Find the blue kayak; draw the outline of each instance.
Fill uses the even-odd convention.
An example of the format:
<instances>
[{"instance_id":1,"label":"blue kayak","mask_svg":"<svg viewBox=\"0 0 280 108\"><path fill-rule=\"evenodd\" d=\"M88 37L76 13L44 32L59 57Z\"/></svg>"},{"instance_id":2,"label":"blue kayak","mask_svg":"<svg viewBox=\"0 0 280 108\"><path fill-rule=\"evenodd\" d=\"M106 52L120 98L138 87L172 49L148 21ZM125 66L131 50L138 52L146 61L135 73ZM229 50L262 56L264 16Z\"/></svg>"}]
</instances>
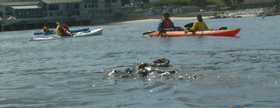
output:
<instances>
[{"instance_id":1,"label":"blue kayak","mask_svg":"<svg viewBox=\"0 0 280 108\"><path fill-rule=\"evenodd\" d=\"M35 32L34 35L43 35L56 34L56 32L54 31L52 32ZM87 31L90 29L88 28L84 28L82 29L70 30L71 33L75 33L83 31Z\"/></svg>"}]
</instances>

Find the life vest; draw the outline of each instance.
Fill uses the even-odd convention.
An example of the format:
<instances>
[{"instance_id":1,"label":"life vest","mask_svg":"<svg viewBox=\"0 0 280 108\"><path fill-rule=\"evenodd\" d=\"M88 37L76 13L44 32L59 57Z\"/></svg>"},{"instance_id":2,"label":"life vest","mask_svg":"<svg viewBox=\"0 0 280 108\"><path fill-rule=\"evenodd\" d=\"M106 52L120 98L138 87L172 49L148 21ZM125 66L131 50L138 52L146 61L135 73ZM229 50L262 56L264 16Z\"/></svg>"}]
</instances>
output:
<instances>
[{"instance_id":1,"label":"life vest","mask_svg":"<svg viewBox=\"0 0 280 108\"><path fill-rule=\"evenodd\" d=\"M162 29L165 29L172 28L172 21L169 19L162 18L164 19L162 19L163 21Z\"/></svg>"},{"instance_id":2,"label":"life vest","mask_svg":"<svg viewBox=\"0 0 280 108\"><path fill-rule=\"evenodd\" d=\"M44 33L45 32L50 32L49 28L47 26L43 26Z\"/></svg>"},{"instance_id":3,"label":"life vest","mask_svg":"<svg viewBox=\"0 0 280 108\"><path fill-rule=\"evenodd\" d=\"M63 24L63 27L67 30L69 30L69 26L67 24Z\"/></svg>"},{"instance_id":4,"label":"life vest","mask_svg":"<svg viewBox=\"0 0 280 108\"><path fill-rule=\"evenodd\" d=\"M199 30L203 31L204 30L208 30L212 28L208 27L204 21L198 22L200 21L195 21L193 27L189 29L191 30L189 31L194 31Z\"/></svg>"},{"instance_id":5,"label":"life vest","mask_svg":"<svg viewBox=\"0 0 280 108\"><path fill-rule=\"evenodd\" d=\"M56 34L59 36L72 36L64 30L64 28L59 25L58 25L56 29Z\"/></svg>"}]
</instances>

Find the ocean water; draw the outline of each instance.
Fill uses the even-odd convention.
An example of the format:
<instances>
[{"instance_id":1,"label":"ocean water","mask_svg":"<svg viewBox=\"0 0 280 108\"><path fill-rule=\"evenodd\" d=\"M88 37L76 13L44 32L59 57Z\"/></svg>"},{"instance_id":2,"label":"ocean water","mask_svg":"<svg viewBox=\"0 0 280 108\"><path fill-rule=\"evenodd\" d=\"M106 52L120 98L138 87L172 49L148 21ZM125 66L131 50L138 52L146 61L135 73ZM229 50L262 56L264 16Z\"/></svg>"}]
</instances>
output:
<instances>
[{"instance_id":1,"label":"ocean water","mask_svg":"<svg viewBox=\"0 0 280 108\"><path fill-rule=\"evenodd\" d=\"M241 31L236 35L240 38L233 37L197 36L165 38L150 38L141 34L150 30L156 30L158 22L134 23L123 23L108 25L84 26L92 29L104 27L103 35L89 37L75 38L70 38L47 41L28 41L33 37L45 37L43 36L34 36L33 33L43 30L33 30L2 32L0 34L0 53L1 57L0 68L0 108L114 108L118 107L129 108L150 108L154 107L169 108L227 108L230 106L237 108L244 106L244 108L280 108L280 34L279 30L280 16L271 16L263 19L259 17L236 18L222 19L204 19L208 26L214 29L225 26L229 28L241 28ZM117 70L122 71L126 68L134 68L141 62L153 63L154 59L165 58L170 60L171 67L163 69L167 71L172 70L177 70L175 74L165 76L154 72L145 77L135 75L124 78L109 75L112 70ZM174 21L176 26L182 26L195 20ZM71 29L84 28L82 27L69 27Z\"/></svg>"}]
</instances>

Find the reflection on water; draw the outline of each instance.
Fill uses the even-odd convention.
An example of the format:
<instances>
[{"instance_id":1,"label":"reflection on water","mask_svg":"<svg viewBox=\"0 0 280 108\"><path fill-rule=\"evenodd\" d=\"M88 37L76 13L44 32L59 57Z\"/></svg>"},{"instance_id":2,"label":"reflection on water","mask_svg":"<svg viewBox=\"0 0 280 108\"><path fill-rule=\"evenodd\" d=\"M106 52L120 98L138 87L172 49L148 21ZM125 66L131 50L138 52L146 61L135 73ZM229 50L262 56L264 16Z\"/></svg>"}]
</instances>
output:
<instances>
[{"instance_id":1,"label":"reflection on water","mask_svg":"<svg viewBox=\"0 0 280 108\"><path fill-rule=\"evenodd\" d=\"M225 26L229 28L242 28L239 34L240 38L224 37L214 37L210 36L200 37L148 38L141 33L156 29L158 22L138 23L107 25L102 25L104 32L101 36L97 36L82 38L73 38L51 41L31 42L27 41L34 36L33 33L42 30L36 30L5 32L1 33L1 40L0 52L1 56L0 79L0 107L92 107L181 107L196 108L200 107L223 108L233 107L256 108L256 107L267 108L279 107L279 80L280 54L278 29L275 28L279 21L279 16L267 17L263 20L259 17L231 19L205 19L205 23L212 28L217 28ZM166 71L171 70L176 70L175 74L161 74L154 72L145 77L134 76L122 78L118 77L109 77L108 74L113 70L123 70L126 68L135 68L138 63L143 62L150 63L159 58L168 58L172 67L166 68ZM176 25L182 26L191 21L173 21ZM90 26L91 29L98 28L101 26Z\"/></svg>"}]
</instances>

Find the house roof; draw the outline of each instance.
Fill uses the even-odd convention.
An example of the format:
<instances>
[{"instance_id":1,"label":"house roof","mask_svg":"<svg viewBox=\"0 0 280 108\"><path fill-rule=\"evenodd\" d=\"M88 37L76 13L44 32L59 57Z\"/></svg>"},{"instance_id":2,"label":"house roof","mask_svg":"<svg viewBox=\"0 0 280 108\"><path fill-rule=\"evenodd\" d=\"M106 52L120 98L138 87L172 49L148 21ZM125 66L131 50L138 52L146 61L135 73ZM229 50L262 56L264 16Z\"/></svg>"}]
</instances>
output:
<instances>
[{"instance_id":1,"label":"house roof","mask_svg":"<svg viewBox=\"0 0 280 108\"><path fill-rule=\"evenodd\" d=\"M40 2L37 1L33 2L35 1L31 1L29 2L2 2L1 1L0 6L18 6L31 5L36 5Z\"/></svg>"},{"instance_id":2,"label":"house roof","mask_svg":"<svg viewBox=\"0 0 280 108\"><path fill-rule=\"evenodd\" d=\"M243 0L245 1L241 4L257 4L268 3L272 3L276 1L274 0Z\"/></svg>"},{"instance_id":3,"label":"house roof","mask_svg":"<svg viewBox=\"0 0 280 108\"><path fill-rule=\"evenodd\" d=\"M40 9L42 7L35 5L33 6L10 6L14 9Z\"/></svg>"},{"instance_id":4,"label":"house roof","mask_svg":"<svg viewBox=\"0 0 280 108\"><path fill-rule=\"evenodd\" d=\"M84 1L82 0L43 0L41 1L48 4L52 4L63 3L71 3L75 2L75 3Z\"/></svg>"}]
</instances>

